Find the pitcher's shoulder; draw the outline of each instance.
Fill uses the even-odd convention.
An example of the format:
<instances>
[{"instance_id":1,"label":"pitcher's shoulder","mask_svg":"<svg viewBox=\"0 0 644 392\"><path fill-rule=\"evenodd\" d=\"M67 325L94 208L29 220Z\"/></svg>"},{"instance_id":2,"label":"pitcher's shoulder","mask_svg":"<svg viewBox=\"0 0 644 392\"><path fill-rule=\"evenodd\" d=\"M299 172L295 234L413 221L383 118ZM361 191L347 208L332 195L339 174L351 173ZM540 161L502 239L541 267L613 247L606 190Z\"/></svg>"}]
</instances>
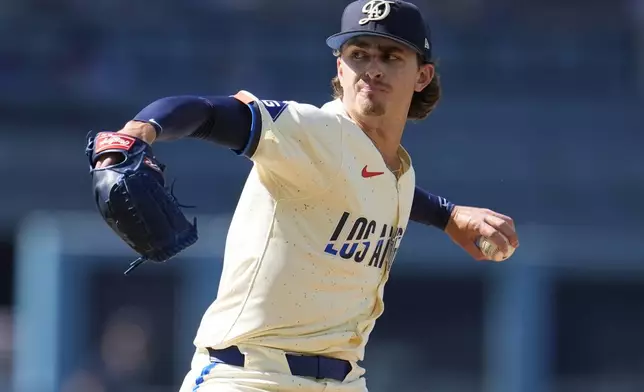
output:
<instances>
[{"instance_id":1,"label":"pitcher's shoulder","mask_svg":"<svg viewBox=\"0 0 644 392\"><path fill-rule=\"evenodd\" d=\"M282 123L292 123L310 126L318 124L323 125L328 125L339 122L337 113L329 108L327 104L320 107L309 103L281 98L272 97L272 99L259 98L246 90L242 90L234 96L238 99L248 104L255 103L264 116L261 117L269 117L271 121L277 124Z\"/></svg>"}]
</instances>

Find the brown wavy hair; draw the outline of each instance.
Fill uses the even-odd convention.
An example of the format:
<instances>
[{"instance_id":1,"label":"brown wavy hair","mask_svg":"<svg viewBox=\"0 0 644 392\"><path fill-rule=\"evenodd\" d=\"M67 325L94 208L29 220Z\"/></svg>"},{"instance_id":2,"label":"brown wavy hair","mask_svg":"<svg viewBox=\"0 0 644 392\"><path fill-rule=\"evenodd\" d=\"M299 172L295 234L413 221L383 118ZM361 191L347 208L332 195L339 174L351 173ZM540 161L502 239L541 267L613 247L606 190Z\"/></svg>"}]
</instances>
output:
<instances>
[{"instance_id":1,"label":"brown wavy hair","mask_svg":"<svg viewBox=\"0 0 644 392\"><path fill-rule=\"evenodd\" d=\"M422 120L428 117L429 115L436 106L441 96L441 89L440 78L436 70L432 81L421 92L414 92L412 98L407 116L408 120ZM341 99L343 96L343 89L337 75L332 78L331 83L334 99ZM419 54L417 57L418 65L427 64L435 65L434 61L425 62ZM334 54L337 58L340 54L340 51L334 51Z\"/></svg>"}]
</instances>

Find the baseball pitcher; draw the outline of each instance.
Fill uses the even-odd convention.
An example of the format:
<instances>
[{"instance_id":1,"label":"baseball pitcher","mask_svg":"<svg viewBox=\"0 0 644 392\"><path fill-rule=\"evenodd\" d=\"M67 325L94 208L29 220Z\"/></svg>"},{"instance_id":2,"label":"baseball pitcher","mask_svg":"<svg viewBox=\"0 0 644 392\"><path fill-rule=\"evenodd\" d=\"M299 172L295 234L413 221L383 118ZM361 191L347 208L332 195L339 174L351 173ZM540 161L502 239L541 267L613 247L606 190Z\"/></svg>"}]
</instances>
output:
<instances>
[{"instance_id":1,"label":"baseball pitcher","mask_svg":"<svg viewBox=\"0 0 644 392\"><path fill-rule=\"evenodd\" d=\"M455 205L416 186L414 165L400 142L407 120L427 118L440 98L440 83L433 63L431 37L418 7L404 1L360 0L347 5L341 20L341 31L326 40L336 57L337 74L332 81L335 99L321 107L279 99L266 99L243 90L231 96L178 96L162 98L144 108L118 132L102 132L90 139L87 147L97 206L106 222L141 256L134 265L147 260L165 262L195 242L198 236L196 222L188 221L164 181L164 166L152 152L151 143L189 137L211 141L253 161L253 165L242 192L230 226L218 296L204 314L195 339L196 353L180 391L227 392L291 391L306 392L366 392L362 361L371 330L384 308L383 295L386 282L410 220L445 230L452 240L477 260L503 260L519 245L512 218L489 210ZM477 244L482 238L489 243L485 252Z\"/></svg>"}]
</instances>

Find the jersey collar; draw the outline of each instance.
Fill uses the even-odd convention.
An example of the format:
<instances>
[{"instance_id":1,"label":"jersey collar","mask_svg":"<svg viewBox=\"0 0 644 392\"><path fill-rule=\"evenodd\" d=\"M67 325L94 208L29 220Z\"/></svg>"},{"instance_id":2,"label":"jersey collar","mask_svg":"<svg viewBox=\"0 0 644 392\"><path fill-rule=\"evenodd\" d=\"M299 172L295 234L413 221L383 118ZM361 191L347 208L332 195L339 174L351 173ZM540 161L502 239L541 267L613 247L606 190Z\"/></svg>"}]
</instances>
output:
<instances>
[{"instance_id":1,"label":"jersey collar","mask_svg":"<svg viewBox=\"0 0 644 392\"><path fill-rule=\"evenodd\" d=\"M346 111L342 102L339 98L324 104L321 108L323 110L339 114L355 124ZM401 159L403 166L403 170L401 176L408 171L411 166L411 158L409 154L401 144L398 149L398 154Z\"/></svg>"}]
</instances>

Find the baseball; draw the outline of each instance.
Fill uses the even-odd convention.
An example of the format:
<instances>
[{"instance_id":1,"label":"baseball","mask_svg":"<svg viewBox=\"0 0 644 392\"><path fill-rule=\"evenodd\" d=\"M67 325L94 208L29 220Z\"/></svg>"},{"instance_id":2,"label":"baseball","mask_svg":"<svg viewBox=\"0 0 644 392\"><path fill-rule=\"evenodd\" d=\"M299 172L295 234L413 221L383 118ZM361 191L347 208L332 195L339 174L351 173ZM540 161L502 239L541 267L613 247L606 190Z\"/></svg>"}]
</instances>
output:
<instances>
[{"instance_id":1,"label":"baseball","mask_svg":"<svg viewBox=\"0 0 644 392\"><path fill-rule=\"evenodd\" d=\"M494 243L490 239L481 236L477 241L477 245L487 258L496 262L504 261L511 257L515 250L515 248L508 244L508 251L504 253L499 251ZM504 237L507 243L509 241Z\"/></svg>"}]
</instances>

